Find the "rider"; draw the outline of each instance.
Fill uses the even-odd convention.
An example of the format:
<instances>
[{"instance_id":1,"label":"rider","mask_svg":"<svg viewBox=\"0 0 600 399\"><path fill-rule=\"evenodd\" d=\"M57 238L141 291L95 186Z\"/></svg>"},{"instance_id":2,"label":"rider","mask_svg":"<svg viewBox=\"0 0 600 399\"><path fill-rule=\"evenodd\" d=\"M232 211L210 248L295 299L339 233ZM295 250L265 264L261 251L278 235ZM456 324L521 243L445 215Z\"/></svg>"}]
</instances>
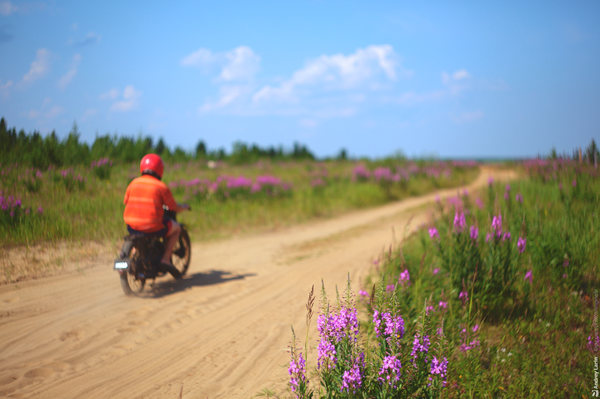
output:
<instances>
[{"instance_id":1,"label":"rider","mask_svg":"<svg viewBox=\"0 0 600 399\"><path fill-rule=\"evenodd\" d=\"M163 205L176 212L190 209L189 205L176 203L170 190L166 184L161 181L163 175L164 165L160 156L156 154L147 154L141 159L140 168L141 176L131 181L127 188L124 199L125 208L123 216L125 222L130 233L156 233L165 237L165 250L161 260L161 266L165 271L169 271L175 278L181 278L180 274L171 262L171 255L180 235L181 227L176 221L164 215Z\"/></svg>"}]
</instances>

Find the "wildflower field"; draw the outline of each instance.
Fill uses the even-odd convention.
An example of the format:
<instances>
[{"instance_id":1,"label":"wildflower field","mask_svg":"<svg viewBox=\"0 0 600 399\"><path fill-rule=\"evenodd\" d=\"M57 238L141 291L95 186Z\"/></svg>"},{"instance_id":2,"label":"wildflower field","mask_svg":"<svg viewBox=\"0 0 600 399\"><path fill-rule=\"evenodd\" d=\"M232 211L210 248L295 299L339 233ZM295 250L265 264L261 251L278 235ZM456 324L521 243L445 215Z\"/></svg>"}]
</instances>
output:
<instances>
[{"instance_id":1,"label":"wildflower field","mask_svg":"<svg viewBox=\"0 0 600 399\"><path fill-rule=\"evenodd\" d=\"M336 398L482 397L585 398L594 396L595 374L600 347L597 322L600 249L599 225L600 183L597 166L558 159L528 161L519 165L523 178L506 184L490 180L486 190L475 193L463 192L444 201L438 201L435 222L423 227L396 250L383 254L376 262L376 272L359 293L353 293L349 288L332 300L322 291L319 314L313 317L314 294L309 295L307 325L315 317L319 341L303 343L294 335L288 372L291 395L301 398L315 397Z\"/></svg>"},{"instance_id":2,"label":"wildflower field","mask_svg":"<svg viewBox=\"0 0 600 399\"><path fill-rule=\"evenodd\" d=\"M192 161L176 163L167 163L163 180L169 185L177 201L189 203L194 211L180 215L196 240L258 228L268 229L317 217L339 214L352 209L376 205L440 188L457 186L473 180L479 174L475 162L409 161L392 160L375 162L341 161L265 161L244 165L233 165L223 162ZM124 192L129 182L140 174L137 161L126 163L113 161L108 158L100 158L87 165L75 165L64 168L53 166L42 169L16 163L0 164L0 245L4 247L61 240L118 240L125 232L122 217Z\"/></svg>"}]
</instances>

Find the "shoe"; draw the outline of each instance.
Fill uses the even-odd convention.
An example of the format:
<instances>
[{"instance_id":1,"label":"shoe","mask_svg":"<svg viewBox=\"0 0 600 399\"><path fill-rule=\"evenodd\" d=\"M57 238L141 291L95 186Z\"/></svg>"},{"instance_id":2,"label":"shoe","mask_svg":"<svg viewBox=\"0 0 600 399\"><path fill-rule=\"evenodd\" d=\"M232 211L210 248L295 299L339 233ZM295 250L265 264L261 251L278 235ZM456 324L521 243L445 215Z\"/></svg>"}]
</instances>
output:
<instances>
[{"instance_id":1,"label":"shoe","mask_svg":"<svg viewBox=\"0 0 600 399\"><path fill-rule=\"evenodd\" d=\"M160 264L162 270L171 274L176 280L181 280L182 276L178 269L173 265L168 263L162 262Z\"/></svg>"}]
</instances>

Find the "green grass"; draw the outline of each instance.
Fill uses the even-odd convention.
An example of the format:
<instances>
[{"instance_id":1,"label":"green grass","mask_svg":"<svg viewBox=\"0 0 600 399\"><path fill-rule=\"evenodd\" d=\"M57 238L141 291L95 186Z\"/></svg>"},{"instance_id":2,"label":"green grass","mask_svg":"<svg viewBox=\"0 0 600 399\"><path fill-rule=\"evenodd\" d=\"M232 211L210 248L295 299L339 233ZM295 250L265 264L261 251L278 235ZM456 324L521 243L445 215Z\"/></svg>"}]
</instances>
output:
<instances>
[{"instance_id":1,"label":"green grass","mask_svg":"<svg viewBox=\"0 0 600 399\"><path fill-rule=\"evenodd\" d=\"M506 186L495 184L479 195L485 203L481 209L474 205L476 195L462 199L467 213L467 228L476 224L479 228L477 267L464 282L457 283L453 277L467 268L474 256L463 239L469 240L468 231L458 234L454 225L454 209L440 209L439 218L435 225L440 235L437 245L425 229L412 236L395 255L385 262L380 275L373 277L374 281L381 281L380 287L396 282L401 271L409 270L412 282L407 292L397 290L387 295L378 294L372 308L390 306L391 297L398 311L408 320L417 321L424 306L437 304L440 300L449 301L448 311L442 314L436 309L429 321L443 329L446 340L445 353L449 360L448 386L439 394L444 397L554 397L591 397L593 378L593 358L599 354L587 345L589 335L594 337L594 295L598 295L599 279L600 237L597 233L600 222L600 183L597 170L570 163L554 167L553 163L535 170L528 168L531 178L510 183L508 201L504 197ZM495 281L485 272L487 263L492 263L494 274L501 268L489 254L494 251L493 245L511 247L510 263L513 275L504 286L476 289L473 283ZM485 234L491 231L492 216L502 213L504 230L512 234L511 242L485 243ZM469 332L469 339L479 339L480 345L466 351L462 350L463 336L459 331L480 325L478 333ZM527 237L526 250L520 255L517 246L517 237ZM458 297L463 289L471 295L464 305ZM524 278L528 271L532 272L532 284ZM515 200L516 192L524 197L522 204Z\"/></svg>"},{"instance_id":2,"label":"green grass","mask_svg":"<svg viewBox=\"0 0 600 399\"><path fill-rule=\"evenodd\" d=\"M214 181L220 176L243 176L253 179L262 175L272 175L293 186L287 193L273 198L266 195L250 195L233 200L220 200L216 197L197 197L184 188L173 188L176 201L190 203L194 211L183 213L180 218L188 227L194 239L203 239L250 231L272 229L321 217L331 217L350 210L382 204L389 201L423 193L439 187L450 187L470 182L477 174L477 168L454 167L449 163L436 163L437 167L449 169L452 174L433 179L423 174L416 174L405 184L395 184L386 189L374 181L360 183L352 180L352 172L356 162L289 162L273 163L266 161L250 165L229 166L222 163L212 170L204 163L166 164L164 181L170 183L197 178ZM65 240L91 240L108 241L117 239L125 233L122 217L124 192L130 180L138 175L138 164L112 166L100 171L92 167L74 167L67 170L52 169L41 171L17 165L1 165L0 196L20 198L22 204L16 217L10 217L7 212L0 213L0 247L7 247ZM324 184L316 188L310 184L317 178L322 178ZM417 166L427 166L432 164L411 162ZM367 163L368 168L374 169L377 165ZM44 212L37 212L40 206Z\"/></svg>"},{"instance_id":3,"label":"green grass","mask_svg":"<svg viewBox=\"0 0 600 399\"><path fill-rule=\"evenodd\" d=\"M345 398L514 398L585 398L592 397L595 372L594 360L600 355L597 319L599 287L600 236L597 232L600 221L600 184L598 170L588 165L559 161L526 163L521 174L530 177L507 184L492 184L482 192L462 195L439 204L437 221L409 237L396 252L385 252L377 262L378 268L356 300L348 288L343 298L331 303L323 292L321 311L318 317L319 341L316 370L305 370L303 366L307 348L302 352L293 340L290 365L290 387L296 397ZM446 372L439 363L448 360ZM425 350L418 343L429 342Z\"/></svg>"}]
</instances>

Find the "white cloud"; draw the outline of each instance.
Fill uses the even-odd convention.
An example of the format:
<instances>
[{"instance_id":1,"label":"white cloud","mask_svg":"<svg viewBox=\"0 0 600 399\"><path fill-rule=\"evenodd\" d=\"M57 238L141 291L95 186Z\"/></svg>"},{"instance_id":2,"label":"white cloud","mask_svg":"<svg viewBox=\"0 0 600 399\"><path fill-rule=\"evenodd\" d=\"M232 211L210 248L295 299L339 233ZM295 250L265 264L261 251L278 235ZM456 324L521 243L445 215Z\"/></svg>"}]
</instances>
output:
<instances>
[{"instance_id":1,"label":"white cloud","mask_svg":"<svg viewBox=\"0 0 600 399\"><path fill-rule=\"evenodd\" d=\"M454 96L459 94L469 87L471 75L466 69L459 69L452 73L442 72L441 77L442 85L439 89L422 92L408 91L395 96L388 97L385 101L390 103L408 106L442 100L449 97ZM452 118L456 121L467 121L470 117L472 120L476 119L477 115L467 114Z\"/></svg>"},{"instance_id":2,"label":"white cloud","mask_svg":"<svg viewBox=\"0 0 600 399\"><path fill-rule=\"evenodd\" d=\"M99 112L95 109L87 109L83 114L81 118L81 121L84 122L88 120L92 117L96 115Z\"/></svg>"},{"instance_id":3,"label":"white cloud","mask_svg":"<svg viewBox=\"0 0 600 399\"><path fill-rule=\"evenodd\" d=\"M205 113L211 111L223 108L231 104L238 99L244 94L244 88L240 86L224 86L220 88L220 94L219 99L215 102L208 102L202 105L199 109L200 113Z\"/></svg>"},{"instance_id":4,"label":"white cloud","mask_svg":"<svg viewBox=\"0 0 600 399\"><path fill-rule=\"evenodd\" d=\"M218 68L220 71L218 75L218 79L223 82L242 81L251 81L260 68L260 57L254 53L252 49L246 46L240 46L228 52L214 53L207 49L201 48L186 56L181 61L181 65L187 67L195 67L205 69Z\"/></svg>"},{"instance_id":5,"label":"white cloud","mask_svg":"<svg viewBox=\"0 0 600 399\"><path fill-rule=\"evenodd\" d=\"M113 88L108 91L100 95L100 99L105 100L114 100L118 98L120 93L119 89Z\"/></svg>"},{"instance_id":6,"label":"white cloud","mask_svg":"<svg viewBox=\"0 0 600 399\"><path fill-rule=\"evenodd\" d=\"M458 94L467 88L470 77L471 77L468 71L464 69L460 69L451 74L446 72L442 72L442 83L446 86L450 93L454 95Z\"/></svg>"},{"instance_id":7,"label":"white cloud","mask_svg":"<svg viewBox=\"0 0 600 399\"><path fill-rule=\"evenodd\" d=\"M469 73L464 69L460 69L460 70L455 71L452 76L454 80L459 81L470 77Z\"/></svg>"},{"instance_id":8,"label":"white cloud","mask_svg":"<svg viewBox=\"0 0 600 399\"><path fill-rule=\"evenodd\" d=\"M77 74L79 65L81 61L81 54L77 54L73 56L72 62L70 68L65 75L61 77L58 83L59 88L63 90L69 85L72 80Z\"/></svg>"},{"instance_id":9,"label":"white cloud","mask_svg":"<svg viewBox=\"0 0 600 399\"><path fill-rule=\"evenodd\" d=\"M474 111L464 112L458 115L452 115L451 117L454 122L458 124L467 123L475 121L484 118L484 114L481 110L478 110Z\"/></svg>"},{"instance_id":10,"label":"white cloud","mask_svg":"<svg viewBox=\"0 0 600 399\"><path fill-rule=\"evenodd\" d=\"M84 38L74 41L70 42L75 46L79 47L83 47L95 44L100 42L101 40L101 36L93 32L88 32Z\"/></svg>"},{"instance_id":11,"label":"white cloud","mask_svg":"<svg viewBox=\"0 0 600 399\"><path fill-rule=\"evenodd\" d=\"M64 109L60 106L56 105L54 106L53 106L49 109L46 112L45 116L50 119L62 114Z\"/></svg>"},{"instance_id":12,"label":"white cloud","mask_svg":"<svg viewBox=\"0 0 600 399\"><path fill-rule=\"evenodd\" d=\"M17 11L17 7L14 5L9 1L4 1L0 2L0 15L7 16Z\"/></svg>"},{"instance_id":13,"label":"white cloud","mask_svg":"<svg viewBox=\"0 0 600 399\"><path fill-rule=\"evenodd\" d=\"M469 78L470 78L470 74L464 69L460 69L451 74L450 74L446 72L442 72L442 82L446 85L451 85L457 82L465 80Z\"/></svg>"},{"instance_id":14,"label":"white cloud","mask_svg":"<svg viewBox=\"0 0 600 399\"><path fill-rule=\"evenodd\" d=\"M129 85L124 88L122 95L117 96L121 99L111 105L111 111L122 112L126 112L136 108L138 106L140 97L142 93L134 88L132 85ZM115 94L112 91L108 93Z\"/></svg>"},{"instance_id":15,"label":"white cloud","mask_svg":"<svg viewBox=\"0 0 600 399\"><path fill-rule=\"evenodd\" d=\"M203 48L201 48L196 51L183 58L181 61L181 66L192 67L201 67L210 66L216 59L216 58L211 51Z\"/></svg>"},{"instance_id":16,"label":"white cloud","mask_svg":"<svg viewBox=\"0 0 600 399\"><path fill-rule=\"evenodd\" d=\"M13 81L10 80L5 82L0 81L0 95L2 95L4 97L8 97L10 89L13 85Z\"/></svg>"},{"instance_id":17,"label":"white cloud","mask_svg":"<svg viewBox=\"0 0 600 399\"><path fill-rule=\"evenodd\" d=\"M34 81L44 76L47 72L49 68L50 62L50 52L46 49L42 48L37 50L36 59L32 63L28 72L24 75L23 80L24 82L29 83Z\"/></svg>"},{"instance_id":18,"label":"white cloud","mask_svg":"<svg viewBox=\"0 0 600 399\"><path fill-rule=\"evenodd\" d=\"M2 83L0 81L0 90L2 90L10 88L13 84L13 82L9 80L8 82Z\"/></svg>"},{"instance_id":19,"label":"white cloud","mask_svg":"<svg viewBox=\"0 0 600 399\"><path fill-rule=\"evenodd\" d=\"M225 54L226 62L221 71L220 77L223 81L246 80L252 79L259 69L260 63L260 57L255 54L249 47L241 46Z\"/></svg>"},{"instance_id":20,"label":"white cloud","mask_svg":"<svg viewBox=\"0 0 600 399\"><path fill-rule=\"evenodd\" d=\"M27 112L27 117L31 119L52 119L64 113L64 108L58 105L53 105L51 98L45 98L42 103L40 109L33 109Z\"/></svg>"},{"instance_id":21,"label":"white cloud","mask_svg":"<svg viewBox=\"0 0 600 399\"><path fill-rule=\"evenodd\" d=\"M348 55L339 54L329 55L323 55L307 63L305 67L294 72L291 78L276 86L267 85L257 91L253 97L254 102L273 100L293 101L297 100L302 91L324 90L373 89L397 79L397 70L407 76L412 73L399 67L399 58L390 45L373 45L362 49L358 49L355 53Z\"/></svg>"}]
</instances>

